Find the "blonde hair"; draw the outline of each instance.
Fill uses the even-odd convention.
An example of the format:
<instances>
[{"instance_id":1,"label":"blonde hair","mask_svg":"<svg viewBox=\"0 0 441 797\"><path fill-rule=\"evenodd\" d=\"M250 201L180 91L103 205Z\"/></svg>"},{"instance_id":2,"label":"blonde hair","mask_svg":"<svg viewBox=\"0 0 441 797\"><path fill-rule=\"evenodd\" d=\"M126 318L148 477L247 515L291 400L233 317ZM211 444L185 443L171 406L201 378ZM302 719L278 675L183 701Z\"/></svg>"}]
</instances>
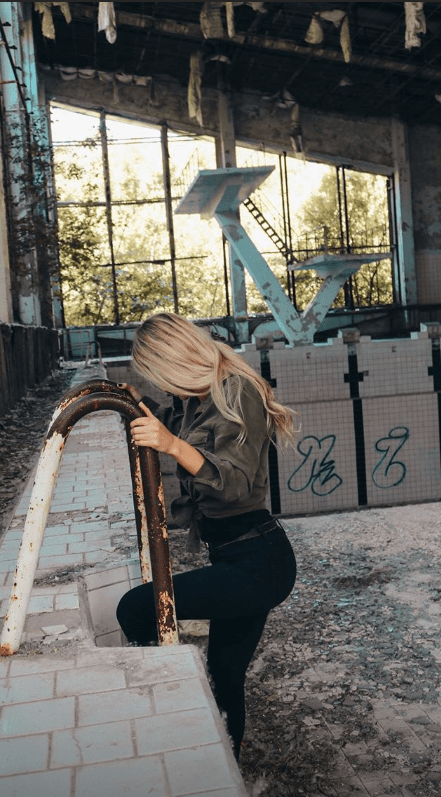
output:
<instances>
[{"instance_id":1,"label":"blonde hair","mask_svg":"<svg viewBox=\"0 0 441 797\"><path fill-rule=\"evenodd\" d=\"M173 313L159 313L148 318L136 332L132 353L135 366L138 372L165 392L187 397L196 396L201 398L210 393L212 400L223 417L239 424L238 443L242 444L247 436L246 419L242 416L241 393L246 382L251 383L260 395L266 412L268 436L272 437L277 430L283 446L294 445L293 413L275 400L272 388L265 379L260 376L235 352L223 342L213 339L208 331Z\"/></svg>"}]
</instances>

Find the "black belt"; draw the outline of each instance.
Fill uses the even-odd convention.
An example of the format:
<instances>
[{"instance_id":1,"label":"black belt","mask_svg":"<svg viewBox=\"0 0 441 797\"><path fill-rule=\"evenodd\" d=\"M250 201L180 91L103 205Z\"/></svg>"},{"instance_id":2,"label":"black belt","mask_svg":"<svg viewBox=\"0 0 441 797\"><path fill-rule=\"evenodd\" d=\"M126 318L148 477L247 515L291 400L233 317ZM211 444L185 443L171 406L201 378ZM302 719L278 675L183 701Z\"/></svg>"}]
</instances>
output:
<instances>
[{"instance_id":1,"label":"black belt","mask_svg":"<svg viewBox=\"0 0 441 797\"><path fill-rule=\"evenodd\" d=\"M277 520L271 518L271 520L257 526L240 536L228 542L218 545L211 543L205 543L209 549L217 550L232 544L238 542L248 539L262 537L274 531L283 530L283 528Z\"/></svg>"}]
</instances>

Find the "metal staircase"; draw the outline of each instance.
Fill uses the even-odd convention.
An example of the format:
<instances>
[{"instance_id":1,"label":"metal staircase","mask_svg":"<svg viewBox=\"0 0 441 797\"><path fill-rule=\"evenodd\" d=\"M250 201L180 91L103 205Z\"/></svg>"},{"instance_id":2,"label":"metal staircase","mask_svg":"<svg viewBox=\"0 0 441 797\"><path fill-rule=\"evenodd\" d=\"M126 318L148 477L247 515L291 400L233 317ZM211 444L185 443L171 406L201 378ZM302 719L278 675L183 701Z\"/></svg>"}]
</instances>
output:
<instances>
[{"instance_id":1,"label":"metal staircase","mask_svg":"<svg viewBox=\"0 0 441 797\"><path fill-rule=\"evenodd\" d=\"M249 196L248 198L244 200L243 204L261 227L284 257L293 262L297 262L297 258L294 256L292 251L270 223L265 217L261 211Z\"/></svg>"}]
</instances>

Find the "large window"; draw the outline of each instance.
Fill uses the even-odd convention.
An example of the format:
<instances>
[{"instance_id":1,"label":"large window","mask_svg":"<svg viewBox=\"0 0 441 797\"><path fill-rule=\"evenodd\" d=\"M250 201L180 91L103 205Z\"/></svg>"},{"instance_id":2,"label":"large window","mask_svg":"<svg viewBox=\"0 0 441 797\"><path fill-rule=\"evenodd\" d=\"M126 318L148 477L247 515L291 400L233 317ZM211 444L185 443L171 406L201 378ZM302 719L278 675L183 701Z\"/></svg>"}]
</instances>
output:
<instances>
[{"instance_id":1,"label":"large window","mask_svg":"<svg viewBox=\"0 0 441 797\"><path fill-rule=\"evenodd\" d=\"M163 128L147 126L92 113L80 112L52 105L52 131L56 177L62 287L66 324L75 325L138 321L153 311L176 310L189 317L209 317L227 315L230 305L227 253L217 221L200 219L198 215L177 215L172 211L199 169L216 168L214 139L179 135ZM254 150L237 147L237 166L274 165L273 173L240 209L242 223L299 310L305 307L318 290L320 282L311 270L292 270L291 266L326 251L336 254L385 253L391 249L388 218L387 181L385 177ZM381 259L362 266L336 298L335 306L362 307L391 303L393 295L390 259ZM248 312L268 312L268 307L247 275ZM163 179L168 169L169 181Z\"/></svg>"}]
</instances>

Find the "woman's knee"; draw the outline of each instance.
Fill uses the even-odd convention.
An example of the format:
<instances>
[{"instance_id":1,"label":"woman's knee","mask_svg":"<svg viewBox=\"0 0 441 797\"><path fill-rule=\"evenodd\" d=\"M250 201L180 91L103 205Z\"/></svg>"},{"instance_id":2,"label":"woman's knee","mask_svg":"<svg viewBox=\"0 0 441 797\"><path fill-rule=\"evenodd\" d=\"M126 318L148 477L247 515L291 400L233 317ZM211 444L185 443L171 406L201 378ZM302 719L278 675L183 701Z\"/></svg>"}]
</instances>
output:
<instances>
[{"instance_id":1,"label":"woman's knee","mask_svg":"<svg viewBox=\"0 0 441 797\"><path fill-rule=\"evenodd\" d=\"M120 600L116 610L116 617L123 630L127 633L126 629L129 629L139 625L143 626L148 625L150 621L155 619L155 613L153 593L150 583L133 588L125 593Z\"/></svg>"}]
</instances>

